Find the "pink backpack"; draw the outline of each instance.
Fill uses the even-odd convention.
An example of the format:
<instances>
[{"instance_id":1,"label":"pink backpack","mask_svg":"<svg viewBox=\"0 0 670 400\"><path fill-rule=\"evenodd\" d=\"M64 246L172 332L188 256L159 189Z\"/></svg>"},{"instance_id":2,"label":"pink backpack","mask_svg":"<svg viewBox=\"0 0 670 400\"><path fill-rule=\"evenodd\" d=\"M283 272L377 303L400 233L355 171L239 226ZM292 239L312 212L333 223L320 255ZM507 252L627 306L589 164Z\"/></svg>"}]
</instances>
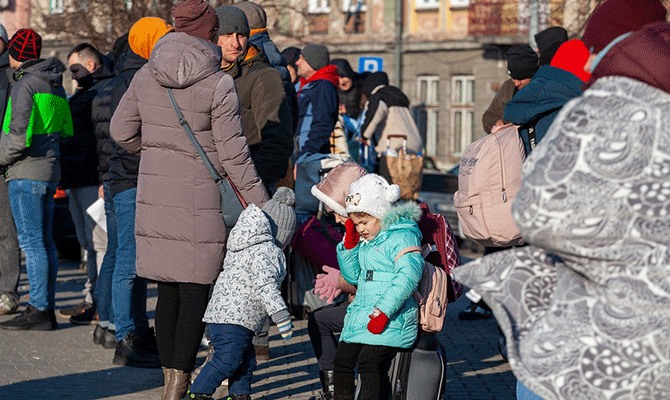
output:
<instances>
[{"instance_id":1,"label":"pink backpack","mask_svg":"<svg viewBox=\"0 0 670 400\"><path fill-rule=\"evenodd\" d=\"M523 239L511 215L511 204L521 185L521 167L525 158L525 152L522 140L515 125L508 124L491 131L492 133L468 145L462 155L459 168L458 190L454 195L454 203L464 235L487 247L501 247L523 244Z\"/></svg>"},{"instance_id":2,"label":"pink backpack","mask_svg":"<svg viewBox=\"0 0 670 400\"><path fill-rule=\"evenodd\" d=\"M403 250L396 256L396 260L406 252L420 252L425 260L425 266L417 290L412 294L419 308L419 327L426 332L439 332L443 326L448 303L454 302L459 298L463 291L462 285L451 277L452 270L460 265L460 257L457 244L451 228L445 218L439 214L430 213L426 203L420 203L423 213L418 225L422 233L422 247L412 246Z\"/></svg>"}]
</instances>

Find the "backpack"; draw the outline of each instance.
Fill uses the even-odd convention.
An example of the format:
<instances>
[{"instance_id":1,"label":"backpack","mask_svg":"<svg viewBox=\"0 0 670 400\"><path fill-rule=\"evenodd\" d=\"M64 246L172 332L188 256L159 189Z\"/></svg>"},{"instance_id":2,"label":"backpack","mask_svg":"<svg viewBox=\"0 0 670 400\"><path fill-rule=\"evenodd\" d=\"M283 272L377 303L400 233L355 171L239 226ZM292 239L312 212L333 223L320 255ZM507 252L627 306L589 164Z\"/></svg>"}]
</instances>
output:
<instances>
[{"instance_id":1,"label":"backpack","mask_svg":"<svg viewBox=\"0 0 670 400\"><path fill-rule=\"evenodd\" d=\"M463 291L462 285L451 277L453 269L460 265L460 257L453 232L445 218L440 214L429 213L426 203L420 203L423 214L418 224L422 234L422 247L412 246L403 250L396 256L395 260L409 252L420 252L425 260L425 266L417 290L412 294L419 308L419 327L426 332L437 332L441 331L446 315L446 311L448 303L454 302L459 298Z\"/></svg>"},{"instance_id":2,"label":"backpack","mask_svg":"<svg viewBox=\"0 0 670 400\"><path fill-rule=\"evenodd\" d=\"M511 123L493 130L492 133L468 145L464 151L459 165L458 188L454 195L454 202L463 234L486 247L503 247L523 244L523 239L511 215L511 204L521 186L521 167L525 158L524 146L517 127Z\"/></svg>"}]
</instances>

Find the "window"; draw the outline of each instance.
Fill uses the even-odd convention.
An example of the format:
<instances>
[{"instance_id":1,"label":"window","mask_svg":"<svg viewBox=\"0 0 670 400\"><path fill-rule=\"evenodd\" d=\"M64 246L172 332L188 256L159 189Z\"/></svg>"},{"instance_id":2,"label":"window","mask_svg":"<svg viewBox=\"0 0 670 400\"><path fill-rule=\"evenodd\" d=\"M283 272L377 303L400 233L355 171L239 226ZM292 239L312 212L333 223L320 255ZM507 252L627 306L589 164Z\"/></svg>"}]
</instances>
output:
<instances>
[{"instance_id":1,"label":"window","mask_svg":"<svg viewBox=\"0 0 670 400\"><path fill-rule=\"evenodd\" d=\"M329 0L308 0L308 12L316 14L325 14L330 13L331 9L330 7ZM366 0L342 0L342 12L366 12Z\"/></svg>"},{"instance_id":2,"label":"window","mask_svg":"<svg viewBox=\"0 0 670 400\"><path fill-rule=\"evenodd\" d=\"M436 155L437 151L439 93L439 76L421 76L417 78L417 97L419 104L417 108L417 124L425 144L425 153L431 156Z\"/></svg>"},{"instance_id":3,"label":"window","mask_svg":"<svg viewBox=\"0 0 670 400\"><path fill-rule=\"evenodd\" d=\"M461 154L465 147L472 142L472 136L474 129L474 76L454 76L452 79L452 101L451 105L452 125L452 153L457 156Z\"/></svg>"},{"instance_id":4,"label":"window","mask_svg":"<svg viewBox=\"0 0 670 400\"><path fill-rule=\"evenodd\" d=\"M438 9L440 5L440 0L415 0L415 8L420 10L423 9Z\"/></svg>"},{"instance_id":5,"label":"window","mask_svg":"<svg viewBox=\"0 0 670 400\"><path fill-rule=\"evenodd\" d=\"M470 3L470 0L450 0L450 7L453 8L468 8Z\"/></svg>"},{"instance_id":6,"label":"window","mask_svg":"<svg viewBox=\"0 0 670 400\"><path fill-rule=\"evenodd\" d=\"M50 0L50 11L52 14L56 14L63 13L64 11L64 4L63 0Z\"/></svg>"},{"instance_id":7,"label":"window","mask_svg":"<svg viewBox=\"0 0 670 400\"><path fill-rule=\"evenodd\" d=\"M311 13L326 13L324 14L330 13L330 7L328 3L328 0L308 0L308 12Z\"/></svg>"}]
</instances>

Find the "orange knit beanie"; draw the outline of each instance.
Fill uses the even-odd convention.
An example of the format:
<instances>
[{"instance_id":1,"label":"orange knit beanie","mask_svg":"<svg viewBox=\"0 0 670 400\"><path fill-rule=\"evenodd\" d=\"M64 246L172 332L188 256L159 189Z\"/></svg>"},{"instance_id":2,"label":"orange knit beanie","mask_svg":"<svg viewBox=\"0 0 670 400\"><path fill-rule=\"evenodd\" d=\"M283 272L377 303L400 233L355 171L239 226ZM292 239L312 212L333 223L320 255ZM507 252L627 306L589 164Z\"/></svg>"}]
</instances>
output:
<instances>
[{"instance_id":1,"label":"orange knit beanie","mask_svg":"<svg viewBox=\"0 0 670 400\"><path fill-rule=\"evenodd\" d=\"M168 32L174 31L174 28L161 18L155 17L145 17L140 19L131 27L128 38L130 47L135 53L148 60L154 46L158 40Z\"/></svg>"}]
</instances>

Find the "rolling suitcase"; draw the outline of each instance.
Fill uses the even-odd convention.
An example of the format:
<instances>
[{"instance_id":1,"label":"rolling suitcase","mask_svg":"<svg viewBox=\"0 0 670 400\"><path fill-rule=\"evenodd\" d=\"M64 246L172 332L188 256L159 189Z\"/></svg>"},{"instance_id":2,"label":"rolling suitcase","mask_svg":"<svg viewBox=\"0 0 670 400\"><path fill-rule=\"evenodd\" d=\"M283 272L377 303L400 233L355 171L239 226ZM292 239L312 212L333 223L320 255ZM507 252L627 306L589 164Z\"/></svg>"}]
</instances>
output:
<instances>
[{"instance_id":1,"label":"rolling suitcase","mask_svg":"<svg viewBox=\"0 0 670 400\"><path fill-rule=\"evenodd\" d=\"M390 366L388 370L388 381L383 383L381 398L391 400L442 400L445 383L446 364L444 359L442 349L435 333L419 331L419 335L415 344L412 348L397 353L390 361ZM360 377L357 381L356 399L358 399L361 384Z\"/></svg>"},{"instance_id":2,"label":"rolling suitcase","mask_svg":"<svg viewBox=\"0 0 670 400\"><path fill-rule=\"evenodd\" d=\"M398 352L391 362L391 367L389 368L390 386L389 400L441 400L445 379L445 362L436 335L432 333L420 332L416 346L410 351Z\"/></svg>"}]
</instances>

